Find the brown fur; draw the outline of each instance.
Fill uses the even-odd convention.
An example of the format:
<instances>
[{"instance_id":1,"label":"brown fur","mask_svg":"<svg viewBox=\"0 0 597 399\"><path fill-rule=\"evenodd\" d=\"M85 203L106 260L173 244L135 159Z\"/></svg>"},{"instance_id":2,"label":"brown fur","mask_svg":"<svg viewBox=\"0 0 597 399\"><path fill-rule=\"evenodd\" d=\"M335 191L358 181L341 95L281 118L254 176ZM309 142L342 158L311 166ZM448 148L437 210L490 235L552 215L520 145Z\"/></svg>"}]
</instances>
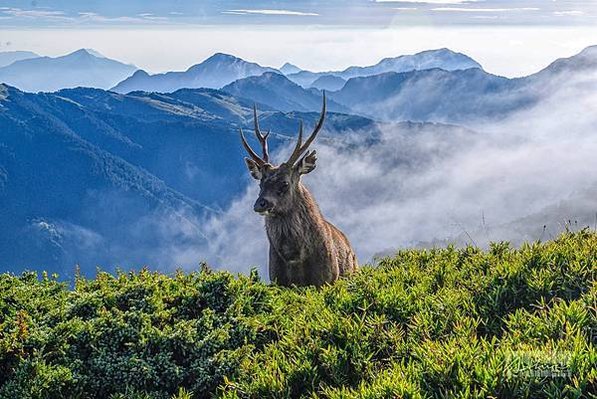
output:
<instances>
[{"instance_id":1,"label":"brown fur","mask_svg":"<svg viewBox=\"0 0 597 399\"><path fill-rule=\"evenodd\" d=\"M325 220L311 194L300 182L290 212L280 215L266 216L266 231L270 243L269 260L269 274L272 281L285 286L295 285L300 286L312 285L319 286L336 281L340 276L344 276L357 270L358 266L355 254L346 236L332 224Z\"/></svg>"},{"instance_id":2,"label":"brown fur","mask_svg":"<svg viewBox=\"0 0 597 399\"><path fill-rule=\"evenodd\" d=\"M299 137L293 152L287 162L275 166L269 163L267 139L270 133L263 134L259 128L256 107L254 109L255 134L262 147L263 157L258 156L247 142L241 128L240 133L242 144L251 157L244 159L252 176L260 182L260 193L253 210L264 215L267 235L270 243L269 258L269 272L271 281L286 286L296 285L301 286L312 285L319 286L336 281L340 277L356 271L358 267L356 256L346 236L336 227L324 219L318 206L310 193L301 182L301 176L314 170L316 166L316 152L307 149L323 126L326 109L325 93L324 93L322 111L314 130L303 144L302 140L303 126L299 126Z\"/></svg>"}]
</instances>

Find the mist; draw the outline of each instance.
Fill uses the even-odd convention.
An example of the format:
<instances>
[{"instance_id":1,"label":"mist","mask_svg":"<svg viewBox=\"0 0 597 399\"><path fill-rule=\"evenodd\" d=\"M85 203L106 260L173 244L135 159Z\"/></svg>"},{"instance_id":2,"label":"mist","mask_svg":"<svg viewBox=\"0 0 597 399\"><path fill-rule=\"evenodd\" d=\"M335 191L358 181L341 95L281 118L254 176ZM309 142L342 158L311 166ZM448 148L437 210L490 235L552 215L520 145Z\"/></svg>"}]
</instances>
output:
<instances>
[{"instance_id":1,"label":"mist","mask_svg":"<svg viewBox=\"0 0 597 399\"><path fill-rule=\"evenodd\" d=\"M318 168L302 179L314 195L325 217L344 231L352 242L361 263L373 262L376 256L392 253L401 248L447 244L486 246L489 242L507 240L518 246L521 242L552 238L564 229L593 226L597 207L597 131L597 110L596 76L587 74L568 82L532 108L524 110L498 122L483 122L461 128L447 125L429 124L381 124L382 135L373 143L363 140L364 132L350 132L343 141L319 140L313 146L318 152ZM221 214L213 215L200 223L208 240L195 253L217 268L245 272L255 266L267 277L267 244L263 219L251 210L258 193L258 184L250 179L247 171L247 189ZM274 159L282 159L286 150Z\"/></svg>"},{"instance_id":2,"label":"mist","mask_svg":"<svg viewBox=\"0 0 597 399\"><path fill-rule=\"evenodd\" d=\"M379 123L374 130L336 132L324 131L312 146L318 153L317 169L303 177L303 182L313 193L325 217L346 233L356 251L361 264L374 263L377 257L391 254L401 248L443 246L447 244L486 246L493 241L509 241L513 244L553 238L564 229L594 228L597 222L597 131L597 75L583 75L545 90L548 94L536 105L498 121L477 122L462 126L433 123ZM247 172L243 175L245 191L221 209L198 213L190 209L175 209L165 206L153 209L142 200L119 192L99 192L90 198L80 226L60 220L36 220L34 233L55 244L57 263L81 267L84 274L93 275L96 265L105 270L138 268L145 265L167 272L180 268L194 271L203 260L213 268L245 273L254 267L267 279L268 247L263 218L252 210L259 184ZM290 140L272 158L278 162L286 158L293 144ZM229 161L243 163L242 156Z\"/></svg>"}]
</instances>

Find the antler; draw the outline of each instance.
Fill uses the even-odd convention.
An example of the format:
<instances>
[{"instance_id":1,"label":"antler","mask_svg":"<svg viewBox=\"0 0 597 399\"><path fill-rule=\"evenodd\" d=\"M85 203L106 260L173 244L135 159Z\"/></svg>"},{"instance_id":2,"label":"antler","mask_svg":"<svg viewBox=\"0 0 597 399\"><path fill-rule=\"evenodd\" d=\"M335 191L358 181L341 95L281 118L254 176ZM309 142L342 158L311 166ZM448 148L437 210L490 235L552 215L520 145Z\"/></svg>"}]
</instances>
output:
<instances>
[{"instance_id":1,"label":"antler","mask_svg":"<svg viewBox=\"0 0 597 399\"><path fill-rule=\"evenodd\" d=\"M264 134L261 133L257 116L256 106L254 105L253 109L254 113L254 124L255 134L262 147L263 157L258 156L253 150L248 143L244 135L242 128L238 130L240 130L240 134L242 143L244 147L251 157L259 166L263 166L265 164L269 162L269 156L267 139L270 133L270 131Z\"/></svg>"},{"instance_id":2,"label":"antler","mask_svg":"<svg viewBox=\"0 0 597 399\"><path fill-rule=\"evenodd\" d=\"M262 147L263 156L263 160L265 163L269 163L269 159L268 146L267 139L270 133L270 131L262 135L259 125L256 107L255 103L253 108L254 114L254 124L255 134L259 141Z\"/></svg>"},{"instance_id":3,"label":"antler","mask_svg":"<svg viewBox=\"0 0 597 399\"><path fill-rule=\"evenodd\" d=\"M321 129L325 118L326 108L326 101L325 90L323 93L323 102L322 109L319 120L313 131L303 145L302 143L303 127L302 120L299 128L299 135L298 140L295 147L286 164L293 165L297 161L301 154L305 152L313 141Z\"/></svg>"}]
</instances>

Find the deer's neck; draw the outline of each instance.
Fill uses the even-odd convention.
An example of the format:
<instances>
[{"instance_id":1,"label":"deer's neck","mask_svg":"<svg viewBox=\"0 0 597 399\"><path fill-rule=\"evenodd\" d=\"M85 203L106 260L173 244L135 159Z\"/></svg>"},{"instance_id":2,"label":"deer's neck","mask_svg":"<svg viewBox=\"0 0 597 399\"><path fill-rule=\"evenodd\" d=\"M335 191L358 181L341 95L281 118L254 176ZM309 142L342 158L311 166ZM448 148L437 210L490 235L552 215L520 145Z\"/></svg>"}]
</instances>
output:
<instances>
[{"instance_id":1,"label":"deer's neck","mask_svg":"<svg viewBox=\"0 0 597 399\"><path fill-rule=\"evenodd\" d=\"M266 228L270 244L276 249L290 251L304 252L298 247L311 246L321 241L325 222L319 208L310 192L300 182L299 185L296 199L291 211L283 215L279 215L274 217L266 217Z\"/></svg>"}]
</instances>

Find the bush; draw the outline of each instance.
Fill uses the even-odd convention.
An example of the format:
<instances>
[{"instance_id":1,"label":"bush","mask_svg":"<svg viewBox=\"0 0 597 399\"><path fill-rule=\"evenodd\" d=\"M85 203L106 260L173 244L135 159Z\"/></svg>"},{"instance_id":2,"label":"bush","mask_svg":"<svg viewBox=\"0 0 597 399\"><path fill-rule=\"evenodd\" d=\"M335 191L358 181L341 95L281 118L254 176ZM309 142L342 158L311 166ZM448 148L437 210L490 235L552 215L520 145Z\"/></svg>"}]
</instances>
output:
<instances>
[{"instance_id":1,"label":"bush","mask_svg":"<svg viewBox=\"0 0 597 399\"><path fill-rule=\"evenodd\" d=\"M463 398L512 397L531 398L596 397L597 378L597 234L587 231L564 234L553 242L528 244L516 250L504 243L495 244L486 252L473 247L402 251L380 261L377 267L364 267L354 276L322 289L308 288L288 289L264 284L254 272L248 277L206 270L169 276L144 270L137 273L98 274L95 279L77 278L73 289L54 278L28 273L18 276L0 274L0 398L202 398L206 397L247 398L319 397L324 398Z\"/></svg>"}]
</instances>

